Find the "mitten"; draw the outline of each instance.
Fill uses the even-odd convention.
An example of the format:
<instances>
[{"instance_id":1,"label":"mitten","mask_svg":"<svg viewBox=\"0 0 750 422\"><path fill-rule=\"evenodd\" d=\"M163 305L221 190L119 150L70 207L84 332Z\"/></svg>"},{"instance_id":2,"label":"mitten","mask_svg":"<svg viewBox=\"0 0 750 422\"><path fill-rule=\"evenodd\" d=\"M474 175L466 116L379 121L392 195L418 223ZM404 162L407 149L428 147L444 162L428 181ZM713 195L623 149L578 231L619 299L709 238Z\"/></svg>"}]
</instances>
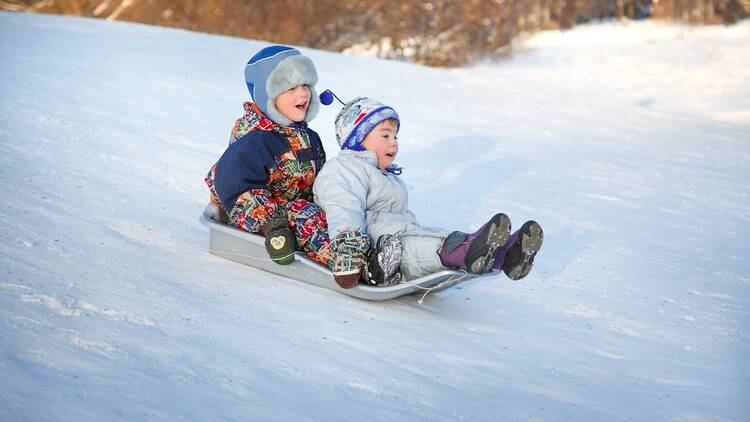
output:
<instances>
[{"instance_id":1,"label":"mitten","mask_svg":"<svg viewBox=\"0 0 750 422\"><path fill-rule=\"evenodd\" d=\"M369 236L361 234L355 231L341 232L331 244L331 257L330 264L334 279L340 287L346 289L353 288L359 281L366 261L365 254L369 248Z\"/></svg>"},{"instance_id":2,"label":"mitten","mask_svg":"<svg viewBox=\"0 0 750 422\"><path fill-rule=\"evenodd\" d=\"M282 265L286 265L291 264L294 260L294 253L296 244L296 240L286 216L282 214L275 214L269 218L265 228L265 247L271 259L276 263Z\"/></svg>"}]
</instances>

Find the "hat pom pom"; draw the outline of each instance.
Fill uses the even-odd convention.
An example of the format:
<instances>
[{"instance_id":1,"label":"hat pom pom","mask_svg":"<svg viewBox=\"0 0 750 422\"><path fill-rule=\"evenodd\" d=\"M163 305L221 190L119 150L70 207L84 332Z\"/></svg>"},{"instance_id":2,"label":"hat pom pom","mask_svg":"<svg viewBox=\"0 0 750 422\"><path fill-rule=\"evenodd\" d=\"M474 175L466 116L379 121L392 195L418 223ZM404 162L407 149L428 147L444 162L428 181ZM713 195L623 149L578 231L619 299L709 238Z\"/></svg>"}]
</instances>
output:
<instances>
[{"instance_id":1,"label":"hat pom pom","mask_svg":"<svg viewBox=\"0 0 750 422\"><path fill-rule=\"evenodd\" d=\"M325 105L329 105L333 102L334 98L339 101L342 105L346 104L338 98L330 89L328 89L324 91L319 95L320 102Z\"/></svg>"}]
</instances>

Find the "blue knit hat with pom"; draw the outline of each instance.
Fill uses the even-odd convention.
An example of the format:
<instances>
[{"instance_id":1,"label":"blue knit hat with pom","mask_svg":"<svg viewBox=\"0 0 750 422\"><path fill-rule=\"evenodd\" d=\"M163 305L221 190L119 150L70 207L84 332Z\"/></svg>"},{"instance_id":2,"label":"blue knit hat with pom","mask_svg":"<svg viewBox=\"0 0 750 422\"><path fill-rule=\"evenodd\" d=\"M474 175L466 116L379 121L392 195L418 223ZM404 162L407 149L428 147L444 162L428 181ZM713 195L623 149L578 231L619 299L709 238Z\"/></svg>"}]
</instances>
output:
<instances>
[{"instance_id":1,"label":"blue knit hat with pom","mask_svg":"<svg viewBox=\"0 0 750 422\"><path fill-rule=\"evenodd\" d=\"M345 104L343 109L339 112L335 119L335 132L337 141L342 149L348 149L358 151L362 151L366 149L360 144L370 131L371 131L380 123L386 120L394 120L397 126L396 131L400 129L400 120L398 115L394 109L388 106L366 97L359 97Z\"/></svg>"},{"instance_id":2,"label":"blue knit hat with pom","mask_svg":"<svg viewBox=\"0 0 750 422\"><path fill-rule=\"evenodd\" d=\"M316 116L319 109L319 99L314 87L318 79L317 73L313 63L308 57L302 55L299 50L291 47L279 45L274 45L262 49L249 59L245 68L244 74L247 86L253 100L268 118L283 126L289 126L294 123L276 108L275 101L277 96L290 89L300 85L307 85L311 91L310 102L304 121L308 122Z\"/></svg>"}]
</instances>

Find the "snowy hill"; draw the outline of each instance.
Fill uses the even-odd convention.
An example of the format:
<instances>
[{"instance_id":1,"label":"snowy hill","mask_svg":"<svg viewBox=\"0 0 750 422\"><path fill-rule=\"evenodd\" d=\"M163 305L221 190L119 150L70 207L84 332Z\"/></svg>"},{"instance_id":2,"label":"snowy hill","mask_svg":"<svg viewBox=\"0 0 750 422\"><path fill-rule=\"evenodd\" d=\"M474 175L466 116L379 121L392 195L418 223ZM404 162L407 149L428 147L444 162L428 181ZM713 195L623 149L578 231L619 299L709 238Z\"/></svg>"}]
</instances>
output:
<instances>
[{"instance_id":1,"label":"snowy hill","mask_svg":"<svg viewBox=\"0 0 750 422\"><path fill-rule=\"evenodd\" d=\"M520 283L499 277L428 296L375 303L361 301L223 260L207 253L208 231L196 221L208 198L201 178L221 153L246 96L242 72L244 62L265 43L139 25L50 16L0 13L0 289L0 414L3 420L620 420L746 420L750 412L750 316L750 22L730 27L687 28L650 22L587 25L566 33L542 33L525 41L514 59L456 71L308 50L320 73L319 89L331 88L343 99L366 94L394 106L403 117L400 161L414 211L422 223L453 229L475 229L495 211L507 212L517 226L531 217L541 223L547 236L533 273ZM321 134L330 157L337 153L332 122L339 107L324 107L311 126Z\"/></svg>"}]
</instances>

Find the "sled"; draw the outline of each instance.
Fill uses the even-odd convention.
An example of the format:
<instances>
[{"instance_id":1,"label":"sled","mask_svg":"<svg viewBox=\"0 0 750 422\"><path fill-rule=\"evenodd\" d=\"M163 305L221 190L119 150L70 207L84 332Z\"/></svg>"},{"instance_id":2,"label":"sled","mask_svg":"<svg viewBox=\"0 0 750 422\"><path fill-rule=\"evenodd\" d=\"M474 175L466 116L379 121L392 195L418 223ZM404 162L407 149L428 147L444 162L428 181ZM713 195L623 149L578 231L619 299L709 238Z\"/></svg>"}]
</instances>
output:
<instances>
[{"instance_id":1,"label":"sled","mask_svg":"<svg viewBox=\"0 0 750 422\"><path fill-rule=\"evenodd\" d=\"M293 262L288 265L279 265L270 260L265 248L265 238L230 226L222 221L218 206L209 203L200 218L200 222L210 229L210 253L229 260L240 263L291 279L331 290L360 299L375 301L392 299L407 295L422 293L424 298L426 294L442 291L473 278L490 276L494 273L478 275L458 270L445 270L393 286L385 287L372 286L361 283L350 289L343 289L334 280L329 268L313 261L300 252L295 253Z\"/></svg>"}]
</instances>

